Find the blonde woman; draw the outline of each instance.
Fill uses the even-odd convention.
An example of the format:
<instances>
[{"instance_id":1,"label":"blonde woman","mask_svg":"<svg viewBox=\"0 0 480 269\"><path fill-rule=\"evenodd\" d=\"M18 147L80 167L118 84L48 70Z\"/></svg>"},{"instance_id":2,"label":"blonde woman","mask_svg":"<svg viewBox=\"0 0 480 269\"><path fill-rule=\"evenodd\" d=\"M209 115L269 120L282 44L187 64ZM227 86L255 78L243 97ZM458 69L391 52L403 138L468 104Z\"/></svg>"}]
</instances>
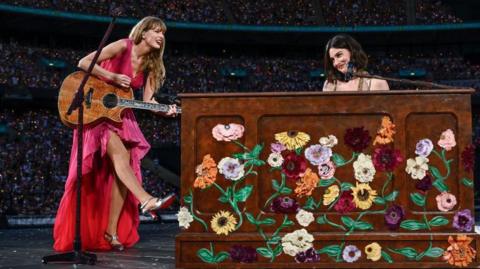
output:
<instances>
[{"instance_id":1,"label":"blonde woman","mask_svg":"<svg viewBox=\"0 0 480 269\"><path fill-rule=\"evenodd\" d=\"M168 207L174 200L174 194L162 199L153 197L142 188L140 161L151 148L140 130L132 110L126 108L122 114L122 123L118 124L106 120L92 126L85 126L82 181L81 229L82 249L95 250L122 250L135 244L139 239L137 228L139 224L139 204L143 213L151 213L155 210ZM93 75L124 88L130 87L135 90L144 86L143 101L156 103L152 96L162 85L165 79L165 69L163 61L166 27L163 21L155 17L146 17L134 26L128 38L116 41L108 45L103 49L93 70ZM69 171L64 193L56 216L54 230L54 249L58 251L68 251L73 249L76 196L75 187L76 181L77 145L73 143L71 153ZM80 60L78 66L86 71L93 59L95 51ZM175 116L176 108L173 104L164 116ZM77 130L74 130L74 142L77 137Z\"/></svg>"}]
</instances>

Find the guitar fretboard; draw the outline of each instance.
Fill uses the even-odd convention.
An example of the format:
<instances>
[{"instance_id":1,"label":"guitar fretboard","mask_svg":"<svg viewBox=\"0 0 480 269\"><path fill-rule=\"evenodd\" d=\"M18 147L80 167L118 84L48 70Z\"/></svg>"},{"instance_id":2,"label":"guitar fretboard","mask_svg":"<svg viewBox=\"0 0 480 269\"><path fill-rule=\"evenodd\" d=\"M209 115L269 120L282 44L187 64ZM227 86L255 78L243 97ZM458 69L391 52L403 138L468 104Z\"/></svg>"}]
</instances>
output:
<instances>
[{"instance_id":1,"label":"guitar fretboard","mask_svg":"<svg viewBox=\"0 0 480 269\"><path fill-rule=\"evenodd\" d=\"M149 110L162 112L166 112L169 110L169 106L164 104L157 104L140 101L136 100L126 99L120 99L117 105L119 106L131 108ZM181 113L181 111L179 107L177 107L177 113Z\"/></svg>"}]
</instances>

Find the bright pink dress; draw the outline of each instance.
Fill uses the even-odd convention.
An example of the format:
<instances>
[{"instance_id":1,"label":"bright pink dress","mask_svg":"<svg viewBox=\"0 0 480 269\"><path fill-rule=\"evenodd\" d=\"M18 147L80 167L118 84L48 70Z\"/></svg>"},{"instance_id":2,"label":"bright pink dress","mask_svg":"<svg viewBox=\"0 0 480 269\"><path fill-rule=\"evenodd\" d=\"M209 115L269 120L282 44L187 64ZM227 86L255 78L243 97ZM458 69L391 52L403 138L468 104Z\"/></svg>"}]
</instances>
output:
<instances>
[{"instance_id":1,"label":"bright pink dress","mask_svg":"<svg viewBox=\"0 0 480 269\"><path fill-rule=\"evenodd\" d=\"M139 182L142 183L140 161L151 147L144 137L139 127L131 109L124 109L122 116L122 123L118 124L106 120L98 124L84 127L83 164L82 168L81 229L82 250L111 250L110 244L103 238L108 222L112 184L115 178L113 166L106 152L109 138L109 131L115 132L121 139L131 154L131 160L130 164ZM77 132L75 128L74 132L70 160L69 171L63 196L60 203L54 226L54 250L59 251L69 251L73 249L73 242L75 235L75 217L77 170ZM127 247L133 246L139 239L138 230L139 220L138 201L129 191L118 222L118 232L119 240ZM134 78L132 73L131 58L131 52L133 43L130 39L125 39L128 48L114 58L103 61L100 65L104 68L113 72L127 75L132 78L131 86L135 89L140 88L144 82L143 72L139 72Z\"/></svg>"}]
</instances>

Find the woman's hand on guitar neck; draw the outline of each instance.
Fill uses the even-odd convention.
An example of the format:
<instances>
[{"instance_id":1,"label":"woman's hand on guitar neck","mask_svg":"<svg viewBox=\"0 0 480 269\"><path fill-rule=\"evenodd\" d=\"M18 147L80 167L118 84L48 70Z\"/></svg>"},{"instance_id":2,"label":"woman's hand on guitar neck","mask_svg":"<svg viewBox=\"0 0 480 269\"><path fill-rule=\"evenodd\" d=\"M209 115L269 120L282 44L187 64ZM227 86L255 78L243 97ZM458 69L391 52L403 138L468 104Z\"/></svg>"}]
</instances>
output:
<instances>
[{"instance_id":1,"label":"woman's hand on guitar neck","mask_svg":"<svg viewBox=\"0 0 480 269\"><path fill-rule=\"evenodd\" d=\"M129 89L131 81L131 78L127 76L122 74L118 74L114 73L111 80L116 84L124 88Z\"/></svg>"},{"instance_id":2,"label":"woman's hand on guitar neck","mask_svg":"<svg viewBox=\"0 0 480 269\"><path fill-rule=\"evenodd\" d=\"M169 105L169 110L164 114L167 116L172 117L176 117L178 113L177 112L177 107L174 103L173 105Z\"/></svg>"},{"instance_id":3,"label":"woman's hand on guitar neck","mask_svg":"<svg viewBox=\"0 0 480 269\"><path fill-rule=\"evenodd\" d=\"M159 111L154 113L164 116L169 117L176 117L178 115L177 110L177 106L174 104L170 105L169 106L168 104L169 108L167 112L161 112ZM152 99L150 100L149 100L146 102L157 104L159 104L156 100Z\"/></svg>"}]
</instances>

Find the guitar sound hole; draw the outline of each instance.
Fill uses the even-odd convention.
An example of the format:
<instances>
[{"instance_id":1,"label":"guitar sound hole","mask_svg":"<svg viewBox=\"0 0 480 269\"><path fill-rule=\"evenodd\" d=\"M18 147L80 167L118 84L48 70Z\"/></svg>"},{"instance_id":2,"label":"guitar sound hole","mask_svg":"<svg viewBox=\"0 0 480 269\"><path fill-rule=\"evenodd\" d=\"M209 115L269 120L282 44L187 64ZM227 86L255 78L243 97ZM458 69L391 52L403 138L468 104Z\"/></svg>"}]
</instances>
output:
<instances>
[{"instance_id":1,"label":"guitar sound hole","mask_svg":"<svg viewBox=\"0 0 480 269\"><path fill-rule=\"evenodd\" d=\"M116 95L111 93L106 95L105 95L103 99L103 103L106 108L113 108L117 106L118 100Z\"/></svg>"}]
</instances>

